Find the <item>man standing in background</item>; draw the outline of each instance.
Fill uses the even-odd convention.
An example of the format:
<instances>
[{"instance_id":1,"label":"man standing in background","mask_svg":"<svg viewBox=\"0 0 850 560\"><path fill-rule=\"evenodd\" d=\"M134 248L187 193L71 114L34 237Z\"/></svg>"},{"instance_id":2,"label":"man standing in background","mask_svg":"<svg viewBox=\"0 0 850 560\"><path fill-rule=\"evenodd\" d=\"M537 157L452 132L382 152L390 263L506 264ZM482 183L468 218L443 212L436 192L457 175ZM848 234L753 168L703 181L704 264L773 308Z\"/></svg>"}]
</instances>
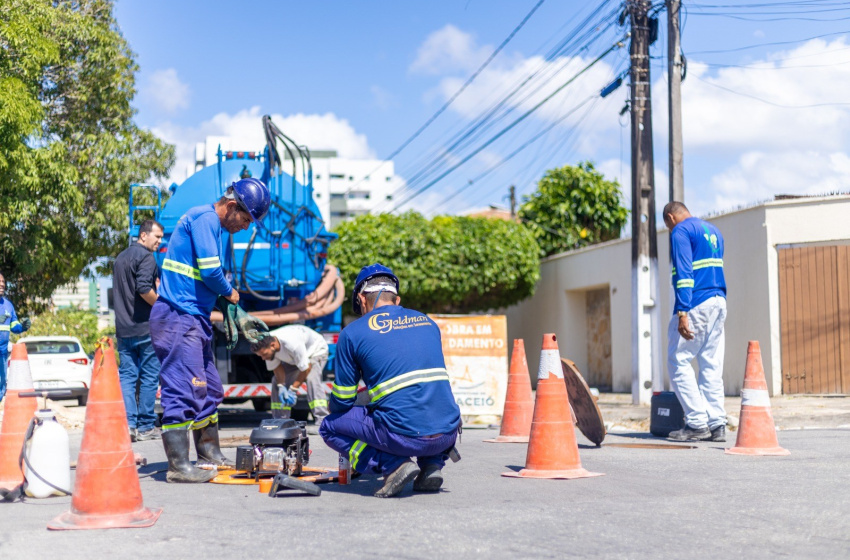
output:
<instances>
[{"instance_id":1,"label":"man standing in background","mask_svg":"<svg viewBox=\"0 0 850 560\"><path fill-rule=\"evenodd\" d=\"M157 388L159 384L160 363L152 346L149 320L152 307L157 299L156 284L158 277L158 270L153 255L163 238L163 227L155 220L146 220L140 226L138 240L118 255L113 267L113 282L116 331L120 361L119 374L131 438L134 442L160 438L155 426L156 415L154 410Z\"/></svg>"},{"instance_id":2,"label":"man standing in background","mask_svg":"<svg viewBox=\"0 0 850 560\"><path fill-rule=\"evenodd\" d=\"M726 414L724 404L723 366L725 346L726 286L723 268L724 240L719 230L709 222L693 217L683 203L674 201L667 204L663 210L664 221L670 232L670 244L673 267L672 280L675 296L675 313L668 327L668 366L671 383L685 413L686 427L669 434L669 438L678 441L709 440L719 442L725 441ZM699 377L698 382L691 361L696 358L699 365Z\"/></svg>"},{"instance_id":3,"label":"man standing in background","mask_svg":"<svg viewBox=\"0 0 850 560\"><path fill-rule=\"evenodd\" d=\"M0 402L5 397L6 387L6 368L9 356L9 338L11 333L19 334L26 331L30 328L30 318L23 318L19 321L13 304L5 296L6 283L4 275L0 274Z\"/></svg>"}]
</instances>

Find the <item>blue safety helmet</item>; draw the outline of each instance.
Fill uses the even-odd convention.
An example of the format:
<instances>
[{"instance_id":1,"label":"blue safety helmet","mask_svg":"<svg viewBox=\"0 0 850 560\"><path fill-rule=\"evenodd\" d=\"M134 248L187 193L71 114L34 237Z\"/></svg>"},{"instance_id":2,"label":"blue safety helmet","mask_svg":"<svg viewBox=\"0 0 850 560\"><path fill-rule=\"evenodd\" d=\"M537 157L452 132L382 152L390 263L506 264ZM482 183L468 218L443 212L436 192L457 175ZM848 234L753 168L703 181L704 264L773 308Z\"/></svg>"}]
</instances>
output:
<instances>
[{"instance_id":1,"label":"blue safety helmet","mask_svg":"<svg viewBox=\"0 0 850 560\"><path fill-rule=\"evenodd\" d=\"M391 269L379 263L364 266L358 274L352 294L352 306L353 312L357 315L362 315L362 311L359 300L357 296L363 289L367 281L376 277L385 277L391 280L395 287L395 292L397 295L399 288L399 281Z\"/></svg>"},{"instance_id":2,"label":"blue safety helmet","mask_svg":"<svg viewBox=\"0 0 850 560\"><path fill-rule=\"evenodd\" d=\"M248 177L233 183L229 189L242 210L246 211L250 216L254 223L261 227L261 222L268 211L270 204L270 194L269 190L263 182L254 178Z\"/></svg>"}]
</instances>

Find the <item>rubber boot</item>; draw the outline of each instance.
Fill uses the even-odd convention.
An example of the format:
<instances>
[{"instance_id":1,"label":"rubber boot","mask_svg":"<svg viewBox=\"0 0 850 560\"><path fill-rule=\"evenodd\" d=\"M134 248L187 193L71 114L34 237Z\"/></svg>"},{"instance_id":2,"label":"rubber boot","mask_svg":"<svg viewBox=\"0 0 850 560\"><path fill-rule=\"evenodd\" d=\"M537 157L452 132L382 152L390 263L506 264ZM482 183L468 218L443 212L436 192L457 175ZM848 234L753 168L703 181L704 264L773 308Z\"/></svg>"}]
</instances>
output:
<instances>
[{"instance_id":1,"label":"rubber boot","mask_svg":"<svg viewBox=\"0 0 850 560\"><path fill-rule=\"evenodd\" d=\"M199 429L192 430L199 464L210 464L219 467L223 467L231 469L235 469L235 463L223 455L220 448L218 427L218 423L211 423Z\"/></svg>"},{"instance_id":2,"label":"rubber boot","mask_svg":"<svg viewBox=\"0 0 850 560\"><path fill-rule=\"evenodd\" d=\"M166 479L168 483L200 483L207 482L216 476L216 471L199 469L192 464L189 458L190 443L187 429L172 429L162 431L162 439L168 462L168 468Z\"/></svg>"}]
</instances>

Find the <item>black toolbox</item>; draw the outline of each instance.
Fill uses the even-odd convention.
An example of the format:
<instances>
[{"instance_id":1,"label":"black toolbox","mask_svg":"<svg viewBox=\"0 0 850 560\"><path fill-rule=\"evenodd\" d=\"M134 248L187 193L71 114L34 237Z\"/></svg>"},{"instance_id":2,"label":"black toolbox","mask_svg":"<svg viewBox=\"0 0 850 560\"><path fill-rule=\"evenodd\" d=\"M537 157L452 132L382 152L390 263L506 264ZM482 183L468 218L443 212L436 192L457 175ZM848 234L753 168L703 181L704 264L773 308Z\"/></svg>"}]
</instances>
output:
<instances>
[{"instance_id":1,"label":"black toolbox","mask_svg":"<svg viewBox=\"0 0 850 560\"><path fill-rule=\"evenodd\" d=\"M670 432L683 428L685 425L684 413L681 405L675 393L668 391L654 393L651 399L651 412L650 431L652 435L659 437L667 437Z\"/></svg>"}]
</instances>

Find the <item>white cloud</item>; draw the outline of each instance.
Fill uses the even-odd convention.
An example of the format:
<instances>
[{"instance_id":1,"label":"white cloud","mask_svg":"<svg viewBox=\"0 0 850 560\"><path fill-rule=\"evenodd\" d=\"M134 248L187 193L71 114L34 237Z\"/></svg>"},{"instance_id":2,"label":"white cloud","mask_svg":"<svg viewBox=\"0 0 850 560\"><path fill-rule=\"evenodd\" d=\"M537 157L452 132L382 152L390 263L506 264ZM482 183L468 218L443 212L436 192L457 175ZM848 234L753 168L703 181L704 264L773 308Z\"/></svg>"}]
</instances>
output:
<instances>
[{"instance_id":1,"label":"white cloud","mask_svg":"<svg viewBox=\"0 0 850 560\"><path fill-rule=\"evenodd\" d=\"M153 132L166 141L176 145L177 153L177 162L172 172L171 180L182 181L185 177L185 170L194 163L194 151L196 143L204 141L207 136L226 136L232 138L233 146L248 150L259 150L266 146L261 123L262 113L259 105L234 114L220 113L194 127L187 127L165 122L153 127ZM339 157L355 159L375 158L375 153L369 145L365 135L357 133L348 121L331 113L319 114L298 114L284 116L273 113L272 120L281 130L300 145L306 145L312 150L337 150Z\"/></svg>"},{"instance_id":2,"label":"white cloud","mask_svg":"<svg viewBox=\"0 0 850 560\"><path fill-rule=\"evenodd\" d=\"M823 153L806 150L793 150L785 152L773 152L752 151L742 154L737 163L711 179L711 190L714 194L713 208L724 210L759 200L771 199L778 194L821 194L850 189L850 156L843 152Z\"/></svg>"},{"instance_id":3,"label":"white cloud","mask_svg":"<svg viewBox=\"0 0 850 560\"><path fill-rule=\"evenodd\" d=\"M419 48L417 52L416 58L409 68L410 72L422 74L441 74L458 71L471 71L481 64L492 50L489 46L477 46L473 35L462 31L450 24L430 34Z\"/></svg>"},{"instance_id":4,"label":"white cloud","mask_svg":"<svg viewBox=\"0 0 850 560\"><path fill-rule=\"evenodd\" d=\"M191 95L190 89L188 85L180 81L175 68L155 70L148 78L141 89L140 96L142 100L152 105L158 110L169 115L174 114L177 110L188 108Z\"/></svg>"}]
</instances>

